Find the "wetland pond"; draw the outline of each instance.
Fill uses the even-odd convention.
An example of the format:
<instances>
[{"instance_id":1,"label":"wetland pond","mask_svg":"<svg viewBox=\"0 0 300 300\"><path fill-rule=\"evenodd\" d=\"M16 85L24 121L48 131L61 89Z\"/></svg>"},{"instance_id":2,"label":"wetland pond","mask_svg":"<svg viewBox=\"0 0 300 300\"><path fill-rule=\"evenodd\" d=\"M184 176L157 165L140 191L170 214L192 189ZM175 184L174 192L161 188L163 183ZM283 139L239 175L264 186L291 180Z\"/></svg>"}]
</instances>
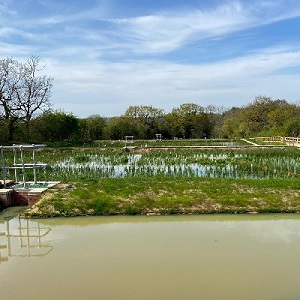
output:
<instances>
[{"instance_id":1,"label":"wetland pond","mask_svg":"<svg viewBox=\"0 0 300 300\"><path fill-rule=\"evenodd\" d=\"M286 214L254 215L212 215L143 217L145 216L59 218L35 220L2 217L5 212L0 214L0 279L1 299L21 299L25 300L46 299L85 299L126 300L161 299L165 300L200 299L265 299L300 299L300 279L300 215Z\"/></svg>"}]
</instances>

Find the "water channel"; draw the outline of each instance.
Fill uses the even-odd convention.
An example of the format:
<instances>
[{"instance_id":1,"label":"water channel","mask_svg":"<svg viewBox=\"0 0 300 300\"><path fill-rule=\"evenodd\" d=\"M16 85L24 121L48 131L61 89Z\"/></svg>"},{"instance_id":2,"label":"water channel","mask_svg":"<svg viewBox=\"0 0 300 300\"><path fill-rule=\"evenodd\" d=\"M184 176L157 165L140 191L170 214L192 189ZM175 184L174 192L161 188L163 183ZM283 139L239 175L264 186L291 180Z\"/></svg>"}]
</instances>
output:
<instances>
[{"instance_id":1,"label":"water channel","mask_svg":"<svg viewBox=\"0 0 300 300\"><path fill-rule=\"evenodd\" d=\"M0 281L1 299L20 299L24 300L47 299L70 299L141 300L160 299L167 300L220 299L224 300L245 299L283 300L300 299L300 215L275 214L267 215L215 215L148 217L99 217L63 218L32 220L5 217L4 213L0 213Z\"/></svg>"}]
</instances>

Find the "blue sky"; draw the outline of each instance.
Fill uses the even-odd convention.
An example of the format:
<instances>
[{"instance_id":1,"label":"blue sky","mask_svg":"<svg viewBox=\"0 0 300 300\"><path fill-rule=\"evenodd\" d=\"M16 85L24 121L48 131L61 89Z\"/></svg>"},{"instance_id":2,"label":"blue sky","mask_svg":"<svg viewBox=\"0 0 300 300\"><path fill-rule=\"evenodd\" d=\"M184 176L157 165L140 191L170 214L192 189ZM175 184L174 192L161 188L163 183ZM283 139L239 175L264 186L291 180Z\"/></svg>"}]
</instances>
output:
<instances>
[{"instance_id":1,"label":"blue sky","mask_svg":"<svg viewBox=\"0 0 300 300\"><path fill-rule=\"evenodd\" d=\"M122 115L130 105L149 105L169 111L183 103L192 102L203 106L214 105L227 108L249 104L258 95L265 95L277 99L285 99L293 103L299 101L300 68L300 0L188 0L184 1L168 0L22 0L0 0L0 58L12 57L22 61L33 55L39 55L45 65L43 72L54 78L54 83L52 99L53 107L81 117L97 114L108 117Z\"/></svg>"}]
</instances>

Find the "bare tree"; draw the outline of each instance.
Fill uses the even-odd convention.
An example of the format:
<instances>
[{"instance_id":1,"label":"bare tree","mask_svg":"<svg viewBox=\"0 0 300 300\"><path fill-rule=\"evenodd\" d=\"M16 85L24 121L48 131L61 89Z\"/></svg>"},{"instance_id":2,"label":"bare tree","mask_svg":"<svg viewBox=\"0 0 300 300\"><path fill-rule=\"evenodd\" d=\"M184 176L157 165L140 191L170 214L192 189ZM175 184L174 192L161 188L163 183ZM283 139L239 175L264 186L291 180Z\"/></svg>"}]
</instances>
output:
<instances>
[{"instance_id":1,"label":"bare tree","mask_svg":"<svg viewBox=\"0 0 300 300\"><path fill-rule=\"evenodd\" d=\"M29 138L29 134L30 122L33 117L38 111L42 111L50 107L51 90L53 85L53 79L45 75L39 75L39 73L45 67L40 67L40 58L37 56L31 56L25 64L11 58L1 59L0 62L0 120L5 129L2 132L2 136L5 141L12 141L16 122L21 121L25 122L26 133L26 137Z\"/></svg>"},{"instance_id":2,"label":"bare tree","mask_svg":"<svg viewBox=\"0 0 300 300\"><path fill-rule=\"evenodd\" d=\"M2 122L4 123L4 129L2 133L2 138L6 141L11 141L13 137L14 126L18 119L20 118L21 110L20 104L16 96L16 92L22 84L21 82L20 65L17 61L10 58L0 59L0 110Z\"/></svg>"},{"instance_id":3,"label":"bare tree","mask_svg":"<svg viewBox=\"0 0 300 300\"><path fill-rule=\"evenodd\" d=\"M40 58L37 56L31 56L24 65L23 63L20 71L22 75L22 86L16 90L17 101L21 111L21 116L25 123L27 139L29 137L30 122L36 112L45 110L50 108L50 102L51 92L53 85L53 78L43 75L39 76L38 74L44 67L40 67Z\"/></svg>"}]
</instances>

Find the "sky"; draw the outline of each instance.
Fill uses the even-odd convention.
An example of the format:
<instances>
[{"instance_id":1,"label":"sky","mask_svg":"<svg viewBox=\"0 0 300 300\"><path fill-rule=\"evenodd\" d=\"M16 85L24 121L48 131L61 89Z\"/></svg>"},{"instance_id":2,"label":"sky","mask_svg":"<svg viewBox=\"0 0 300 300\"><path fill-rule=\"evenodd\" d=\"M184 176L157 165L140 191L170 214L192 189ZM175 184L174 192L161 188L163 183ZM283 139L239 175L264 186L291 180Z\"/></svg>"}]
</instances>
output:
<instances>
[{"instance_id":1,"label":"sky","mask_svg":"<svg viewBox=\"0 0 300 300\"><path fill-rule=\"evenodd\" d=\"M241 107L250 104L257 96L262 95L277 99L285 99L291 103L299 103L300 69L300 0L294 0L150 0L0 0L0 60L9 57L22 61L34 55L39 56L44 67L40 72L54 78L51 101L53 109L60 110L82 118L97 114L106 117L121 116L129 106L144 105L162 109L167 113L185 103L195 103L204 107L211 105L228 108L235 106Z\"/></svg>"}]
</instances>

